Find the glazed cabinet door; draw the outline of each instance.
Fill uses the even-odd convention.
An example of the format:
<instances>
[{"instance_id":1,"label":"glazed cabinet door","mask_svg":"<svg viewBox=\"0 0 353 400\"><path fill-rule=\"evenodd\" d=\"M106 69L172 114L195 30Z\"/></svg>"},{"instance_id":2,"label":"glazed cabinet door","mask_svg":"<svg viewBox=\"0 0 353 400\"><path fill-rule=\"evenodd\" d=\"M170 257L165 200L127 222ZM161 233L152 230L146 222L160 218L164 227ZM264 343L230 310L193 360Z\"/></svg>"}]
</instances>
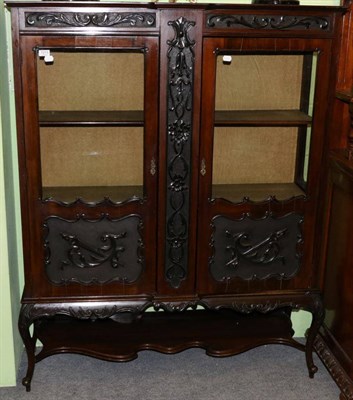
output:
<instances>
[{"instance_id":1,"label":"glazed cabinet door","mask_svg":"<svg viewBox=\"0 0 353 400\"><path fill-rule=\"evenodd\" d=\"M157 38L147 36L105 37L85 37L25 36L21 42L24 131L23 138L26 158L29 249L26 255L27 275L25 297L77 297L91 295L106 296L153 292L155 288L156 186L157 178L158 65Z\"/></svg>"},{"instance_id":2,"label":"glazed cabinet door","mask_svg":"<svg viewBox=\"0 0 353 400\"><path fill-rule=\"evenodd\" d=\"M207 38L204 42L203 65L203 82L201 130L203 137L200 148L199 227L198 280L200 293L243 293L285 289L303 289L314 286L313 248L319 190L319 172L323 148L325 127L323 123L326 109L330 55L330 40L313 39L301 40L270 38Z\"/></svg>"}]
</instances>

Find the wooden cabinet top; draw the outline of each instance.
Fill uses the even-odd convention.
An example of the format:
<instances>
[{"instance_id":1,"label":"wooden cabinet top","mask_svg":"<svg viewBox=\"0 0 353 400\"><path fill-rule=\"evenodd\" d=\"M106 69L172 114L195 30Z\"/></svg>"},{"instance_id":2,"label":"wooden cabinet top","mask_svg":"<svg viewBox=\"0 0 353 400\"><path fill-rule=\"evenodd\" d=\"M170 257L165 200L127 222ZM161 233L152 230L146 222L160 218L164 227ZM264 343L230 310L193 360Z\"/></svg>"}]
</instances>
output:
<instances>
[{"instance_id":1,"label":"wooden cabinet top","mask_svg":"<svg viewBox=\"0 0 353 400\"><path fill-rule=\"evenodd\" d=\"M54 8L71 8L82 7L95 8L99 7L118 8L138 8L161 9L171 8L192 9L212 10L215 9L235 9L240 10L244 9L259 10L265 9L268 10L305 10L310 11L319 9L336 10L348 10L348 4L341 6L327 6L321 5L317 6L303 5L277 5L255 4L229 4L200 2L196 3L169 3L147 2L115 2L93 1L62 1L57 1L5 1L6 6L10 7L27 8L47 7Z\"/></svg>"},{"instance_id":2,"label":"wooden cabinet top","mask_svg":"<svg viewBox=\"0 0 353 400\"><path fill-rule=\"evenodd\" d=\"M201 4L138 3L76 2L51 2L47 1L39 2L7 1L6 6L13 9L13 27L18 26L18 31L24 35L60 32L60 34L80 34L80 32L96 34L120 34L124 31L139 34L156 34L161 30L163 13L173 10L202 13L202 31L205 36L231 36L254 35L284 36L293 35L304 37L333 37L336 25L335 15L346 12L347 7L323 6L260 5L244 4Z\"/></svg>"}]
</instances>

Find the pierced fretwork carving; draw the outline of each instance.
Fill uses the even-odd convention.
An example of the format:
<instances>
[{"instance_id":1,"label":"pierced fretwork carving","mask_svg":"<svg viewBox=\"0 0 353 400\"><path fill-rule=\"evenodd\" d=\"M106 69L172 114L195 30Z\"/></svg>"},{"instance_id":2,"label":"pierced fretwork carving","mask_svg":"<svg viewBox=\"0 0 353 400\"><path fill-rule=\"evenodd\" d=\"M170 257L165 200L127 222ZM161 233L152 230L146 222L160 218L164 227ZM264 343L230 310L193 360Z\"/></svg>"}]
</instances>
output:
<instances>
[{"instance_id":1,"label":"pierced fretwork carving","mask_svg":"<svg viewBox=\"0 0 353 400\"><path fill-rule=\"evenodd\" d=\"M176 20L168 22L168 25L173 27L175 36L172 40L168 40L168 105L167 128L168 137L167 158L167 186L168 190L167 197L166 226L166 267L165 276L171 287L178 288L187 275L189 202L191 142L192 128L192 100L194 65L194 48L195 42L189 38L189 30L195 25L195 21L189 21L182 17Z\"/></svg>"},{"instance_id":2,"label":"pierced fretwork carving","mask_svg":"<svg viewBox=\"0 0 353 400\"><path fill-rule=\"evenodd\" d=\"M210 244L214 253L209 261L211 275L218 281L226 281L233 278L240 278L245 280L260 279L266 279L273 277L280 279L289 279L296 275L300 267L302 239L301 226L304 218L300 215L293 213L280 217L275 217L269 214L261 219L253 219L247 215L237 221L221 216L215 217L212 222L213 231Z\"/></svg>"},{"instance_id":3,"label":"pierced fretwork carving","mask_svg":"<svg viewBox=\"0 0 353 400\"><path fill-rule=\"evenodd\" d=\"M328 30L330 26L329 20L327 18L314 16L275 16L233 15L219 14L221 15L210 15L207 20L207 26L210 28L238 28L245 27L253 29L265 29L284 30L288 29L315 30Z\"/></svg>"},{"instance_id":4,"label":"pierced fretwork carving","mask_svg":"<svg viewBox=\"0 0 353 400\"><path fill-rule=\"evenodd\" d=\"M136 215L131 215L117 220L112 220L105 216L98 220L88 220L83 217L70 221L57 217L49 217L44 224L45 236L44 242L46 270L49 280L55 284L66 284L70 282L77 282L82 284L107 283L113 281L120 281L126 283L133 283L141 276L144 264L143 249L143 242L141 236L142 222L140 217Z\"/></svg>"},{"instance_id":5,"label":"pierced fretwork carving","mask_svg":"<svg viewBox=\"0 0 353 400\"><path fill-rule=\"evenodd\" d=\"M35 12L37 13L26 13L25 16L26 26L31 27L45 28L56 27L65 27L69 26L74 27L85 27L89 26L98 27L112 27L116 26L145 28L146 27L152 27L156 26L156 15L153 13L96 13L92 14L88 13L75 13L71 12L45 13Z\"/></svg>"}]
</instances>

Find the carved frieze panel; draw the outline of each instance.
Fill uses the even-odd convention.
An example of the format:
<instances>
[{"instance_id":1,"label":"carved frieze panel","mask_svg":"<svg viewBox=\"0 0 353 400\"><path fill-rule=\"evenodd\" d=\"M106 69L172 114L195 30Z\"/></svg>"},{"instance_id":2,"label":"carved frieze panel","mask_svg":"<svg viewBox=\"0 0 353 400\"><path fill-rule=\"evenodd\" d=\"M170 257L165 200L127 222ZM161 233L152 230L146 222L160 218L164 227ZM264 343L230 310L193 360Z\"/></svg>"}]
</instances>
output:
<instances>
[{"instance_id":1,"label":"carved frieze panel","mask_svg":"<svg viewBox=\"0 0 353 400\"><path fill-rule=\"evenodd\" d=\"M296 275L300 267L302 238L301 227L304 218L298 214L292 213L281 217L276 217L268 215L261 219L254 219L248 216L238 220L234 220L223 216L216 216L211 223L213 231L210 244L212 248L213 254L209 262L211 275L217 281L223 281L234 278L240 278L246 280L275 278L282 279L289 279Z\"/></svg>"},{"instance_id":2,"label":"carved frieze panel","mask_svg":"<svg viewBox=\"0 0 353 400\"><path fill-rule=\"evenodd\" d=\"M165 274L166 279L172 287L178 288L187 275L189 202L190 192L190 177L192 121L193 113L192 109L193 97L194 63L195 58L194 49L195 42L189 36L190 30L195 26L195 22L186 20L182 17L167 24L174 29L174 38L168 41L168 82L167 147L167 200L166 223L166 258L165 263L166 267Z\"/></svg>"},{"instance_id":3,"label":"carved frieze panel","mask_svg":"<svg viewBox=\"0 0 353 400\"><path fill-rule=\"evenodd\" d=\"M33 12L31 13L25 13L25 27L47 28L74 27L78 28L83 27L93 27L100 28L121 27L149 28L156 26L156 13L140 13L122 12L116 13L112 12L100 13L64 12Z\"/></svg>"},{"instance_id":4,"label":"carved frieze panel","mask_svg":"<svg viewBox=\"0 0 353 400\"><path fill-rule=\"evenodd\" d=\"M123 283L132 283L138 280L144 269L143 242L141 235L142 224L140 216L131 215L117 220L112 220L105 216L99 220L87 220L81 217L75 221L70 221L57 217L49 217L44 224L44 241L46 273L50 281L55 284L66 284L72 282L84 284L102 284L114 281L119 281Z\"/></svg>"},{"instance_id":5,"label":"carved frieze panel","mask_svg":"<svg viewBox=\"0 0 353 400\"><path fill-rule=\"evenodd\" d=\"M221 29L228 28L235 29L245 29L243 28L266 30L310 30L329 31L331 28L331 22L329 18L317 16L299 16L287 15L283 16L279 15L240 15L218 14L212 14L208 16L206 24L208 28L216 28Z\"/></svg>"}]
</instances>

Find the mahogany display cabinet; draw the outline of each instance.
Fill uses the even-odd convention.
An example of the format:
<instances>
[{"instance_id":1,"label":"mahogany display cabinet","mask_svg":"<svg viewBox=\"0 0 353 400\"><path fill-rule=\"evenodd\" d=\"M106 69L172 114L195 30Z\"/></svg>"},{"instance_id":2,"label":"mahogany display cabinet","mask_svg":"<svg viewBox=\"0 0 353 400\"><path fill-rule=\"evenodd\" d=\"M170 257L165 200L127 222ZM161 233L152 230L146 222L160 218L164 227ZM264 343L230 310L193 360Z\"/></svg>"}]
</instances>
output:
<instances>
[{"instance_id":1,"label":"mahogany display cabinet","mask_svg":"<svg viewBox=\"0 0 353 400\"><path fill-rule=\"evenodd\" d=\"M139 350L153 350L172 354L191 347L202 347L212 357L230 356L263 344L286 344L304 351L310 378L317 370L312 358L314 341L325 315L321 295L324 268L320 262L323 216L331 115L329 111L334 99L343 20L348 7L319 7L290 5L121 4L98 2L6 2L12 13L13 39L25 270L25 286L18 325L28 354L28 369L23 383L29 391L36 361L58 353L77 353L113 361L126 361L135 358ZM294 340L290 317L292 310L302 309L313 313L305 345ZM37 339L44 345L36 352Z\"/></svg>"}]
</instances>

